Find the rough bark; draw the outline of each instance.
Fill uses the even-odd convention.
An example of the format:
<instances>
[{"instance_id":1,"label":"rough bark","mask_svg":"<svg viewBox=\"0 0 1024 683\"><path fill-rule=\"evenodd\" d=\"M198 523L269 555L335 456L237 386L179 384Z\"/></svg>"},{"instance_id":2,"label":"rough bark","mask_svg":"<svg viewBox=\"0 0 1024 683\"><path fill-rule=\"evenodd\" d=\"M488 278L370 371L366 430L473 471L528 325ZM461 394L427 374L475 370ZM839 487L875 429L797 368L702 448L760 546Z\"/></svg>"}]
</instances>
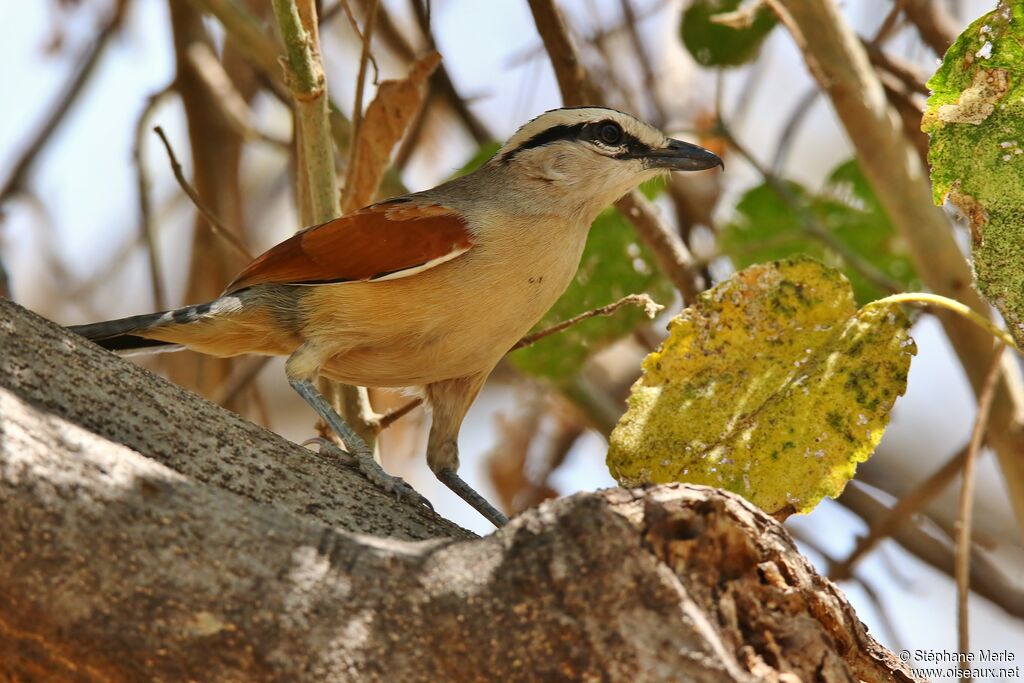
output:
<instances>
[{"instance_id":1,"label":"rough bark","mask_svg":"<svg viewBox=\"0 0 1024 683\"><path fill-rule=\"evenodd\" d=\"M611 681L908 681L907 670L869 636L836 586L816 574L781 526L738 497L703 487L676 485L641 491L612 490L555 501L525 513L489 538L478 539L427 512L390 501L354 475L67 333L8 302L0 301L0 554L0 678L7 680L144 681L606 680Z\"/></svg>"}]
</instances>

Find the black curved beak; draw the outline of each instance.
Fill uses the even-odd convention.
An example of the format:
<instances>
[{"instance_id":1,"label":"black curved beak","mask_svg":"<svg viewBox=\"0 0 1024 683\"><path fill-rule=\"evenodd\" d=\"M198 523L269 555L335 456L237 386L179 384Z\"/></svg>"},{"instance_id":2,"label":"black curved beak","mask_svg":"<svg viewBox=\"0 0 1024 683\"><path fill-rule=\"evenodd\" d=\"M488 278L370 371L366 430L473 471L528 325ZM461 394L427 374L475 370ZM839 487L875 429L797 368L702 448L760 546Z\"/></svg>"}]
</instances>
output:
<instances>
[{"instance_id":1,"label":"black curved beak","mask_svg":"<svg viewBox=\"0 0 1024 683\"><path fill-rule=\"evenodd\" d=\"M664 168L675 171L693 171L710 169L719 166L724 170L724 163L717 155L697 145L669 138L667 146L660 149L655 149L644 155L649 166L653 168Z\"/></svg>"}]
</instances>

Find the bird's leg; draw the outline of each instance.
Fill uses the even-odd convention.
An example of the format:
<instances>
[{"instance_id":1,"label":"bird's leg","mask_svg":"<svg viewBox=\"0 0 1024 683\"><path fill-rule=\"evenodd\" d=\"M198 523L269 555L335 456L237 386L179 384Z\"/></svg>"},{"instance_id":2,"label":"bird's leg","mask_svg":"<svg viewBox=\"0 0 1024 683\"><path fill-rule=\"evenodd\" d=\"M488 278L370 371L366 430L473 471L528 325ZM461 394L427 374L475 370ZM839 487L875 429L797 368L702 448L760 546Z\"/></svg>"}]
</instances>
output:
<instances>
[{"instance_id":1,"label":"bird's leg","mask_svg":"<svg viewBox=\"0 0 1024 683\"><path fill-rule=\"evenodd\" d=\"M459 465L457 437L465 414L479 392L488 373L468 377L431 384L426 387L427 398L432 408L432 421L427 450L428 464L439 480L498 528L505 525L508 519L456 474Z\"/></svg>"},{"instance_id":2,"label":"bird's leg","mask_svg":"<svg viewBox=\"0 0 1024 683\"><path fill-rule=\"evenodd\" d=\"M431 508L429 501L417 492L402 479L387 473L375 459L372 452L366 444L331 406L319 391L310 377L302 377L309 372L298 372L307 365L309 353L304 346L290 357L286 366L289 382L293 388L320 417L345 443L348 459L354 460L355 465L371 482L400 499L407 498ZM324 440L320 442L321 448L341 450L331 442Z\"/></svg>"}]
</instances>

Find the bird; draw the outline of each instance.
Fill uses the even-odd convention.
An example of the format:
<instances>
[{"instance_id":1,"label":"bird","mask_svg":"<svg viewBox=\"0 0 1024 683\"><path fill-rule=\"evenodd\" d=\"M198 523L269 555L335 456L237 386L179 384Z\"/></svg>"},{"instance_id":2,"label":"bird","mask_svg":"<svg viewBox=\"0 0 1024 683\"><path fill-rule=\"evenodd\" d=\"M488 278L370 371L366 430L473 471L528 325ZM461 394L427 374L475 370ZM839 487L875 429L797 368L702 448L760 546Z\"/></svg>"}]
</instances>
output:
<instances>
[{"instance_id":1,"label":"bird","mask_svg":"<svg viewBox=\"0 0 1024 683\"><path fill-rule=\"evenodd\" d=\"M291 386L342 440L345 454L370 480L395 495L426 501L401 479L385 472L368 448L316 388L317 377L373 388L418 388L433 414L425 459L436 477L498 528L508 519L459 476L458 434L467 411L500 359L540 320L574 279L591 225L602 210L645 181L675 171L693 171L725 166L717 155L697 145L674 139L632 115L596 105L549 110L526 123L479 169L424 191L393 197L297 233L252 260L215 300L177 309L68 328L104 348L122 354L188 349L219 357L255 354L287 356L285 373Z\"/></svg>"}]
</instances>

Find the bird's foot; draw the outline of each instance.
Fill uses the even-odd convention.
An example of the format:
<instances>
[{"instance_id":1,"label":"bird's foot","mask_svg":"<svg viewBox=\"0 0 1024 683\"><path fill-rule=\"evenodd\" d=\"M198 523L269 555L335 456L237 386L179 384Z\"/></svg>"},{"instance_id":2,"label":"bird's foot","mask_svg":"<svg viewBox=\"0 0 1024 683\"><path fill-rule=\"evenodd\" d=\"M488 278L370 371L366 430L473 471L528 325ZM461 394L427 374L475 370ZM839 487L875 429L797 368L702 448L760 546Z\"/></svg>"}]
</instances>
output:
<instances>
[{"instance_id":1,"label":"bird's foot","mask_svg":"<svg viewBox=\"0 0 1024 683\"><path fill-rule=\"evenodd\" d=\"M306 441L301 445L317 444L321 453L336 457L346 465L354 466L371 482L387 493L395 496L396 500L408 500L423 505L432 510L432 504L400 477L388 474L367 450L357 449L355 453L344 450L333 441L322 437L315 437Z\"/></svg>"},{"instance_id":2,"label":"bird's foot","mask_svg":"<svg viewBox=\"0 0 1024 683\"><path fill-rule=\"evenodd\" d=\"M472 487L459 477L455 470L450 468L443 468L436 471L437 478L489 521L497 528L501 528L508 522L508 518L489 503L485 498L475 491Z\"/></svg>"}]
</instances>

